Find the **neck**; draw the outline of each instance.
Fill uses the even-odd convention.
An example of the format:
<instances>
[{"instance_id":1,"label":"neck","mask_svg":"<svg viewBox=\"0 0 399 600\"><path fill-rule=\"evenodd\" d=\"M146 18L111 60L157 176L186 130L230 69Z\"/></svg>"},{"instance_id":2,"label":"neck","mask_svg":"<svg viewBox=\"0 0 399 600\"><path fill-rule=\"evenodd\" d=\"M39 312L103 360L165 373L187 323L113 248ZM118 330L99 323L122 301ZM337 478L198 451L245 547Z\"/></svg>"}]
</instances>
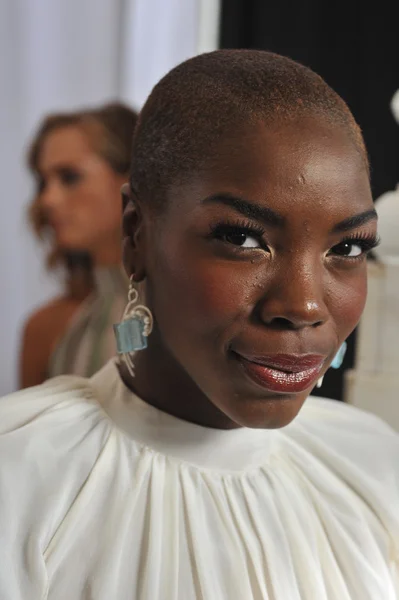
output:
<instances>
[{"instance_id":1,"label":"neck","mask_svg":"<svg viewBox=\"0 0 399 600\"><path fill-rule=\"evenodd\" d=\"M126 386L143 400L166 413L186 421L209 428L222 429L232 429L240 427L213 404L181 367L166 348L159 341L156 330L151 333L151 342L150 347L143 351L137 352L134 359L135 371L135 378L131 377L124 365L120 367L121 376Z\"/></svg>"},{"instance_id":2,"label":"neck","mask_svg":"<svg viewBox=\"0 0 399 600\"><path fill-rule=\"evenodd\" d=\"M94 266L110 266L120 264L122 263L121 241L119 237L118 240L110 242L105 241L98 247L91 250L91 254Z\"/></svg>"}]
</instances>

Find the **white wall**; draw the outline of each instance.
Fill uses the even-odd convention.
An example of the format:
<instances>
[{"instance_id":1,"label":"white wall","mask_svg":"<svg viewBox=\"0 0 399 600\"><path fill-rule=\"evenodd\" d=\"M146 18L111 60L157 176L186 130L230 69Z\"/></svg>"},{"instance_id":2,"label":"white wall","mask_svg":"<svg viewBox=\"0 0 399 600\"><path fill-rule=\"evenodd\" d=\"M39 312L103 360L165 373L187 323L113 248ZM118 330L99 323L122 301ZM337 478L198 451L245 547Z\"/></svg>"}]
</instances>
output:
<instances>
[{"instance_id":1,"label":"white wall","mask_svg":"<svg viewBox=\"0 0 399 600\"><path fill-rule=\"evenodd\" d=\"M1 210L0 237L0 395L12 390L17 386L17 362L21 324L28 314L58 290L57 281L44 272L41 251L28 230L25 218L26 209L32 187L24 165L26 145L39 121L47 112L75 108L120 97L139 109L152 87L165 72L189 56L216 47L219 0L2 0L0 4L0 129Z\"/></svg>"},{"instance_id":2,"label":"white wall","mask_svg":"<svg viewBox=\"0 0 399 600\"><path fill-rule=\"evenodd\" d=\"M358 330L355 365L353 370L346 373L345 384L345 400L350 403L360 408L374 413L386 421L399 432L399 373L398 369L399 355L398 335L399 327L399 256L384 256L382 261L368 261L368 296L365 308Z\"/></svg>"},{"instance_id":3,"label":"white wall","mask_svg":"<svg viewBox=\"0 0 399 600\"><path fill-rule=\"evenodd\" d=\"M140 108L154 85L175 65L196 54L213 50L218 47L220 7L220 0L137 0L130 3L124 30L122 59L121 92L123 98L132 100L136 108Z\"/></svg>"}]
</instances>

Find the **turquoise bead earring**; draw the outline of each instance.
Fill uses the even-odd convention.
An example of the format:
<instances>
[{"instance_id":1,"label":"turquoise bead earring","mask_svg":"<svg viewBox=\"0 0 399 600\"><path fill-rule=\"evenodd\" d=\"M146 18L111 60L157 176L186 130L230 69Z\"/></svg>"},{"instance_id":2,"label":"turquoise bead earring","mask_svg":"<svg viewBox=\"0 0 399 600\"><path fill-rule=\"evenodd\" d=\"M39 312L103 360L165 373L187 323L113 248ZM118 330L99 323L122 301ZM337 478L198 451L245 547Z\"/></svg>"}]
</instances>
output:
<instances>
[{"instance_id":1,"label":"turquoise bead earring","mask_svg":"<svg viewBox=\"0 0 399 600\"><path fill-rule=\"evenodd\" d=\"M346 353L347 347L347 343L343 342L337 353L334 358L330 366L334 369L339 369L341 366L343 362ZM320 377L317 383L317 388L321 387L323 381L323 377Z\"/></svg>"},{"instance_id":2,"label":"turquoise bead earring","mask_svg":"<svg viewBox=\"0 0 399 600\"><path fill-rule=\"evenodd\" d=\"M124 361L131 376L134 376L134 370L133 357L135 352L147 348L147 339L152 331L153 325L153 317L149 308L143 305L136 305L139 296L137 289L134 287L133 274L130 278L128 294L128 302L121 321L113 326L117 348L117 352Z\"/></svg>"},{"instance_id":3,"label":"turquoise bead earring","mask_svg":"<svg viewBox=\"0 0 399 600\"><path fill-rule=\"evenodd\" d=\"M334 358L330 366L334 369L339 369L341 366L343 362L346 353L347 347L347 343L343 342L337 353Z\"/></svg>"}]
</instances>

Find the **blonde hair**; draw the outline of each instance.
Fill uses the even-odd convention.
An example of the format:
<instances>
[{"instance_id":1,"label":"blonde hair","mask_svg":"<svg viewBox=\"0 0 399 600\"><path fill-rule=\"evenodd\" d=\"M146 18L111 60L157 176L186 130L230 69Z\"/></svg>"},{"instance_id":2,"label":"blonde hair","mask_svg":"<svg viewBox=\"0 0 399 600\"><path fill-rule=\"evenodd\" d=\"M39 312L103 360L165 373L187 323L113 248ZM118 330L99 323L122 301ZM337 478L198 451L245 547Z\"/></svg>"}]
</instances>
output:
<instances>
[{"instance_id":1,"label":"blonde hair","mask_svg":"<svg viewBox=\"0 0 399 600\"><path fill-rule=\"evenodd\" d=\"M29 222L37 236L43 240L49 228L49 222L40 202L40 185L41 177L39 167L40 155L44 141L49 134L58 129L70 126L76 126L86 133L95 153L105 160L115 172L127 176L129 171L131 156L133 134L137 120L137 115L131 108L119 103L112 103L96 109L54 114L47 116L39 127L28 152L28 167L36 179L36 191L28 209ZM68 279L67 284L70 292L74 295L75 272L79 270L79 253L73 253L75 260L68 260L67 254L53 247L47 255L47 266L51 269L61 265L66 268ZM86 256L82 261L81 266L86 273L86 281L88 289L92 287L92 280L90 264ZM82 268L78 277L80 282Z\"/></svg>"}]
</instances>

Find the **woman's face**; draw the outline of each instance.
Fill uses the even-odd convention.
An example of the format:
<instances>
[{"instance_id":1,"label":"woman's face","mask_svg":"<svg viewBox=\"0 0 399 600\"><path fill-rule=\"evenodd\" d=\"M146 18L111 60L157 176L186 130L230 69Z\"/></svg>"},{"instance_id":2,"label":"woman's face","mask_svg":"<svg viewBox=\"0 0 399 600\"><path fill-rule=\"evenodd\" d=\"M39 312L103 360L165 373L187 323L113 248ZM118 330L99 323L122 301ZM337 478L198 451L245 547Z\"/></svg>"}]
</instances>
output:
<instances>
[{"instance_id":1,"label":"woman's face","mask_svg":"<svg viewBox=\"0 0 399 600\"><path fill-rule=\"evenodd\" d=\"M42 145L38 164L41 181L39 200L54 234L57 247L67 250L84 250L96 255L108 244L120 240L120 219L121 215L120 196L120 186L123 181L120 175L115 173L105 160L94 152L84 131L78 126L65 126L54 130L45 137Z\"/></svg>"},{"instance_id":2,"label":"woman's face","mask_svg":"<svg viewBox=\"0 0 399 600\"><path fill-rule=\"evenodd\" d=\"M209 167L185 184L171 189L165 215L157 219L145 218L146 238L152 242L145 255L148 301L157 322L153 344L162 343L165 355L169 353L179 366L183 377L189 376L195 387L234 423L244 426L274 428L286 425L294 418L320 376L324 374L341 344L358 323L366 298L366 252L376 241L376 223L367 172L363 160L346 132L314 119L304 119L298 123L272 129L261 126L225 140L209 162Z\"/></svg>"}]
</instances>

